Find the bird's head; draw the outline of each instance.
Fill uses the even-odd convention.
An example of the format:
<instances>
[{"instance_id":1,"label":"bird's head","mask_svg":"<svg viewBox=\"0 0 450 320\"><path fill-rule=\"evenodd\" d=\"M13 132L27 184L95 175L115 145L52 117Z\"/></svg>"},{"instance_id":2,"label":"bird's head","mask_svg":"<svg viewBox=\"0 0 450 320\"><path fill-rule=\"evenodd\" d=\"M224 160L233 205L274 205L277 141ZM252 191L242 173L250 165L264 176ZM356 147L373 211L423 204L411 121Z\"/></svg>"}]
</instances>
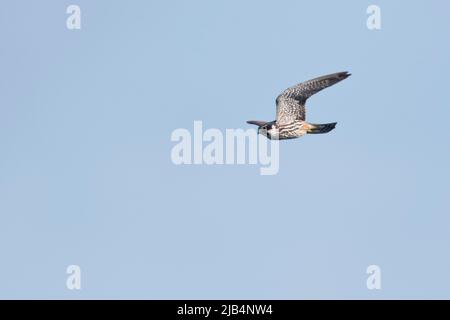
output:
<instances>
[{"instance_id":1,"label":"bird's head","mask_svg":"<svg viewBox=\"0 0 450 320\"><path fill-rule=\"evenodd\" d=\"M248 124L258 125L258 133L263 135L270 139L276 139L278 138L278 134L279 132L275 121L268 122L262 121L247 121Z\"/></svg>"}]
</instances>

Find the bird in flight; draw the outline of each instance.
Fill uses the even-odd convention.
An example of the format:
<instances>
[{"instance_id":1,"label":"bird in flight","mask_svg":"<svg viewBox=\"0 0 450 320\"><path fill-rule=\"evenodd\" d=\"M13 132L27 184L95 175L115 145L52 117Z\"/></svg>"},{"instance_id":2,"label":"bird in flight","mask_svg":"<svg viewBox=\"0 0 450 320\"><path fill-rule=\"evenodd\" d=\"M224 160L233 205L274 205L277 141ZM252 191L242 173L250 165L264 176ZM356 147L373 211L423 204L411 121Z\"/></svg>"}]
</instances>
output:
<instances>
[{"instance_id":1,"label":"bird in flight","mask_svg":"<svg viewBox=\"0 0 450 320\"><path fill-rule=\"evenodd\" d=\"M305 106L306 100L314 94L345 79L351 75L347 72L338 72L303 82L287 89L278 96L276 100L276 120L268 122L264 121L247 121L248 124L258 125L258 132L270 139L282 140L283 139L291 139L301 137L307 133L312 134L328 133L335 128L337 122L322 124L314 124L306 122L305 111Z\"/></svg>"}]
</instances>

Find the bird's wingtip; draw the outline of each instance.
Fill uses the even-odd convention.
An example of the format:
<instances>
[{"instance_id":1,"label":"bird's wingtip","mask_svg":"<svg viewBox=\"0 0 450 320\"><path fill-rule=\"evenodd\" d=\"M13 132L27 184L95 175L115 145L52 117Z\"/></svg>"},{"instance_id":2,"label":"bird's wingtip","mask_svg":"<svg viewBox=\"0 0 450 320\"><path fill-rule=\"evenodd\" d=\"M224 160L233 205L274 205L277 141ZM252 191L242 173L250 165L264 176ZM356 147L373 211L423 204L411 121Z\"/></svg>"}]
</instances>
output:
<instances>
[{"instance_id":1,"label":"bird's wingtip","mask_svg":"<svg viewBox=\"0 0 450 320\"><path fill-rule=\"evenodd\" d=\"M264 121L258 121L254 120L250 120L245 122L248 124L260 126L264 125L264 124L268 122Z\"/></svg>"}]
</instances>

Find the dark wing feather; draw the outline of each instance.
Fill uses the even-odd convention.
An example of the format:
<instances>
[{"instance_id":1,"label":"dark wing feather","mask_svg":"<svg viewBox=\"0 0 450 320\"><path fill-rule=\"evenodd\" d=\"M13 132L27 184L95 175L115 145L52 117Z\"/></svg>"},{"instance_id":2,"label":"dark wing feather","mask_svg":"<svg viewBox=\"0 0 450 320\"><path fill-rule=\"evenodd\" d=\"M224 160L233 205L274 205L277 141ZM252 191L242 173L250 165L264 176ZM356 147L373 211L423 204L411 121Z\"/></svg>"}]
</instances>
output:
<instances>
[{"instance_id":1,"label":"dark wing feather","mask_svg":"<svg viewBox=\"0 0 450 320\"><path fill-rule=\"evenodd\" d=\"M340 72L323 76L303 82L287 89L277 97L276 101L277 107L277 123L282 124L290 123L295 120L305 120L305 103L308 98L319 91L345 79L351 75L347 72Z\"/></svg>"},{"instance_id":2,"label":"dark wing feather","mask_svg":"<svg viewBox=\"0 0 450 320\"><path fill-rule=\"evenodd\" d=\"M305 120L305 108L304 104L299 101L292 98L288 98L279 96L276 101L277 110L276 121L278 125L288 124L292 122L297 119L301 120Z\"/></svg>"},{"instance_id":3,"label":"dark wing feather","mask_svg":"<svg viewBox=\"0 0 450 320\"><path fill-rule=\"evenodd\" d=\"M264 121L258 121L254 120L250 120L246 122L249 124L255 125L259 126L262 126L268 122Z\"/></svg>"}]
</instances>

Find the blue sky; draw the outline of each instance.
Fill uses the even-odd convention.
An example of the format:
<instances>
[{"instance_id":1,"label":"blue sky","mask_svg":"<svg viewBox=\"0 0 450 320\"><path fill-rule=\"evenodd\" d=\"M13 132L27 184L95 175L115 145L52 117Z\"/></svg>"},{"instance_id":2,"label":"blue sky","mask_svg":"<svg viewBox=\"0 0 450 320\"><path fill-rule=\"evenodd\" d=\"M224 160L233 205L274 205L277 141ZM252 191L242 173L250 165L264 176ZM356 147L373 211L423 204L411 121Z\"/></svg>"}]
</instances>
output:
<instances>
[{"instance_id":1,"label":"blue sky","mask_svg":"<svg viewBox=\"0 0 450 320\"><path fill-rule=\"evenodd\" d=\"M343 4L331 1L104 1L44 1L4 1L0 15L0 222L0 298L108 298L169 299L260 298L283 299L338 298L376 299L383 298L450 298L450 224L449 179L450 147L448 76L450 69L450 5L443 1L347 1ZM308 119L314 123L339 122L330 134L308 136L280 144L280 172L274 176L260 176L258 166L175 166L170 159L172 131L178 128L192 129L194 120L202 120L205 128L247 128L246 119L274 120L275 98L286 87L325 74L344 70L353 73L350 78L312 97L307 104ZM82 267L82 290L73 291L66 289L66 267L73 264ZM79 5L82 12L82 30L66 29L66 7L71 4ZM366 267L373 264L381 266L382 290L366 289ZM381 7L382 30L368 31L366 8L373 3Z\"/></svg>"}]
</instances>

